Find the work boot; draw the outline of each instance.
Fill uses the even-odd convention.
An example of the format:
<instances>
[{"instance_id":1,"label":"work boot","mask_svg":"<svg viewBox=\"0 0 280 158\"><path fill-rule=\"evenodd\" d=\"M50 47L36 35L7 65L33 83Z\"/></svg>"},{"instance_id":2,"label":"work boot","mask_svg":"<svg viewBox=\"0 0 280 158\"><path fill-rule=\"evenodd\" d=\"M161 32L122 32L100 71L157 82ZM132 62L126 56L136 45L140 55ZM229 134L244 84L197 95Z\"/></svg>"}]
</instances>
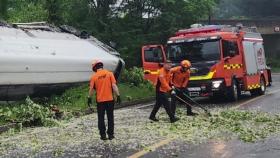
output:
<instances>
[{"instance_id":1,"label":"work boot","mask_svg":"<svg viewBox=\"0 0 280 158\"><path fill-rule=\"evenodd\" d=\"M103 140L107 140L109 139L105 136L107 135L101 135L100 139Z\"/></svg>"},{"instance_id":2,"label":"work boot","mask_svg":"<svg viewBox=\"0 0 280 158\"><path fill-rule=\"evenodd\" d=\"M198 115L198 114L191 111L189 112L187 112L187 116L194 116Z\"/></svg>"},{"instance_id":3,"label":"work boot","mask_svg":"<svg viewBox=\"0 0 280 158\"><path fill-rule=\"evenodd\" d=\"M172 123L173 123L181 119L178 119L180 118L175 117L169 121Z\"/></svg>"},{"instance_id":4,"label":"work boot","mask_svg":"<svg viewBox=\"0 0 280 158\"><path fill-rule=\"evenodd\" d=\"M149 119L155 122L156 122L160 121L154 117L149 117Z\"/></svg>"},{"instance_id":5,"label":"work boot","mask_svg":"<svg viewBox=\"0 0 280 158\"><path fill-rule=\"evenodd\" d=\"M114 135L110 135L108 136L109 140L113 140L115 138Z\"/></svg>"}]
</instances>

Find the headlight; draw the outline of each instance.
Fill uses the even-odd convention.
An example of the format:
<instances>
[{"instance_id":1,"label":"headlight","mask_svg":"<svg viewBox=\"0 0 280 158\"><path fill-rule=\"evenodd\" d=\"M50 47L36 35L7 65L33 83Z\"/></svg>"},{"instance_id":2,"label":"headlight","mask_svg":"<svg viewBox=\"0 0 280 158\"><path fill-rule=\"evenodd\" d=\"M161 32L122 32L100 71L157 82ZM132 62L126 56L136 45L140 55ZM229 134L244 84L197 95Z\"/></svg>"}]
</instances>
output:
<instances>
[{"instance_id":1,"label":"headlight","mask_svg":"<svg viewBox=\"0 0 280 158\"><path fill-rule=\"evenodd\" d=\"M219 88L223 81L221 80L217 80L219 81L213 81L212 84L212 88L217 88L215 89Z\"/></svg>"}]
</instances>

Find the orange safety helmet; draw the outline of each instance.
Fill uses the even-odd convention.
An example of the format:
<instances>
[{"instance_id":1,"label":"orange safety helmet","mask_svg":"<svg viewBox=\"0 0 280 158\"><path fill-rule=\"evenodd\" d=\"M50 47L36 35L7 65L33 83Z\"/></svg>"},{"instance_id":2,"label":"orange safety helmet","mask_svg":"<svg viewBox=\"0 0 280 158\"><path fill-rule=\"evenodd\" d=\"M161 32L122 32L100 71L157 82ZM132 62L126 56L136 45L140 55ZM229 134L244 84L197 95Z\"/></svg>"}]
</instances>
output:
<instances>
[{"instance_id":1,"label":"orange safety helmet","mask_svg":"<svg viewBox=\"0 0 280 158\"><path fill-rule=\"evenodd\" d=\"M184 60L181 62L181 66L186 68L190 68L191 66L191 65L190 61L186 60Z\"/></svg>"},{"instance_id":2,"label":"orange safety helmet","mask_svg":"<svg viewBox=\"0 0 280 158\"><path fill-rule=\"evenodd\" d=\"M99 60L93 60L92 63L92 70L96 72L98 70L96 69L103 68L103 62L102 62Z\"/></svg>"}]
</instances>

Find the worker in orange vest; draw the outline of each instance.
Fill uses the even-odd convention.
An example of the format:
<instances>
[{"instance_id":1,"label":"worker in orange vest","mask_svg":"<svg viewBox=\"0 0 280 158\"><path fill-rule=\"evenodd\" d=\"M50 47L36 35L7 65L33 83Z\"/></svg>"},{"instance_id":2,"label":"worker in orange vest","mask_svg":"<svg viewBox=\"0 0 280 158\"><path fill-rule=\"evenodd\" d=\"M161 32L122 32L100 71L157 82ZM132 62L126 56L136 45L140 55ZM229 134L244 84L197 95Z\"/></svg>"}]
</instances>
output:
<instances>
[{"instance_id":1,"label":"worker in orange vest","mask_svg":"<svg viewBox=\"0 0 280 158\"><path fill-rule=\"evenodd\" d=\"M175 116L177 96L176 95L181 98L186 101L189 100L183 93L185 93L187 89L187 85L190 77L190 71L191 63L187 60L183 60L180 64L180 66L175 67L170 70L172 77L171 82L172 84L175 88L175 95L172 95L171 100L171 109L172 115L174 115ZM191 106L187 105L187 115L191 116L194 115L196 114L192 112L192 110Z\"/></svg>"},{"instance_id":2,"label":"worker in orange vest","mask_svg":"<svg viewBox=\"0 0 280 158\"><path fill-rule=\"evenodd\" d=\"M175 122L179 119L174 116L171 111L170 107L170 103L168 99L170 95L170 94L173 90L170 85L171 74L170 71L171 67L171 63L170 61L166 61L161 69L160 69L156 87L156 102L152 111L150 115L149 119L153 121L159 121L155 116L161 106L162 105L163 105L170 119L171 124L172 123Z\"/></svg>"},{"instance_id":3,"label":"worker in orange vest","mask_svg":"<svg viewBox=\"0 0 280 158\"><path fill-rule=\"evenodd\" d=\"M104 140L110 139L109 140L115 139L114 138L114 112L113 114L114 106L114 101L113 92L117 95L117 99L116 101L119 105L121 101L120 96L120 94L118 88L116 84L116 81L114 76L113 73L107 70L103 69L103 64L101 61L95 60L92 64L92 70L96 73L91 76L90 83L90 85L88 99L88 105L91 106L92 104L92 100L91 98L95 89L96 93L97 110L98 116L98 125L99 131L101 138L99 139ZM106 136L106 129L104 119L105 113L106 111L108 122L108 131L107 129L108 139Z\"/></svg>"}]
</instances>

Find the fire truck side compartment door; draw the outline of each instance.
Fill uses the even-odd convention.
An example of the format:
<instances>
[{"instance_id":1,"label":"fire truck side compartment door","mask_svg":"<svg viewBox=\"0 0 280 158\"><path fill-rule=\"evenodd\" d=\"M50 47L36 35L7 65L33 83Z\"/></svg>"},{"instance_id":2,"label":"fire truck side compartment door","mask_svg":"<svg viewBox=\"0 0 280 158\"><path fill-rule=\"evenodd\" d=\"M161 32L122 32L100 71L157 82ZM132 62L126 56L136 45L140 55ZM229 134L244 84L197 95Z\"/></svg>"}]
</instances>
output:
<instances>
[{"instance_id":1,"label":"fire truck side compartment door","mask_svg":"<svg viewBox=\"0 0 280 158\"><path fill-rule=\"evenodd\" d=\"M254 47L256 60L257 62L257 66L258 70L264 70L266 69L266 65L265 54L263 44L261 42L257 42L254 46L256 47Z\"/></svg>"},{"instance_id":2,"label":"fire truck side compartment door","mask_svg":"<svg viewBox=\"0 0 280 158\"><path fill-rule=\"evenodd\" d=\"M162 45L148 45L142 47L142 60L144 72L145 73L144 75L145 79L147 79L151 81L155 84L157 79L158 73L162 63L166 60L166 57L165 53L164 48Z\"/></svg>"},{"instance_id":3,"label":"fire truck side compartment door","mask_svg":"<svg viewBox=\"0 0 280 158\"><path fill-rule=\"evenodd\" d=\"M257 72L258 67L257 65L255 49L256 49L256 44L258 43L251 41L243 41L244 54L246 67L246 71L248 75L256 74Z\"/></svg>"}]
</instances>

